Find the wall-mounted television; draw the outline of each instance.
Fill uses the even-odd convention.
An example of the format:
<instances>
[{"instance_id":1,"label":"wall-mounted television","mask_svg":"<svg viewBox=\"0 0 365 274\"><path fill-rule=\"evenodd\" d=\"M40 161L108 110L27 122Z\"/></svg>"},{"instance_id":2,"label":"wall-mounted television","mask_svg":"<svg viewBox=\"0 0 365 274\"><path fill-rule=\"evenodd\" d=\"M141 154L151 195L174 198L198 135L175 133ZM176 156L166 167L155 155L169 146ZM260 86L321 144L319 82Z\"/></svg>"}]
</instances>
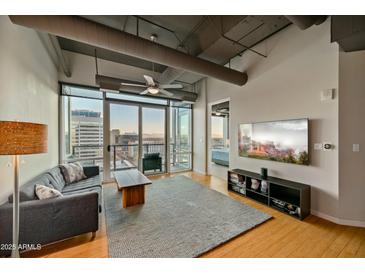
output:
<instances>
[{"instance_id":1,"label":"wall-mounted television","mask_svg":"<svg viewBox=\"0 0 365 274\"><path fill-rule=\"evenodd\" d=\"M264 122L240 124L238 132L238 142L239 156L266 160L305 165L309 165L308 146L308 119L295 119L291 120Z\"/></svg>"}]
</instances>

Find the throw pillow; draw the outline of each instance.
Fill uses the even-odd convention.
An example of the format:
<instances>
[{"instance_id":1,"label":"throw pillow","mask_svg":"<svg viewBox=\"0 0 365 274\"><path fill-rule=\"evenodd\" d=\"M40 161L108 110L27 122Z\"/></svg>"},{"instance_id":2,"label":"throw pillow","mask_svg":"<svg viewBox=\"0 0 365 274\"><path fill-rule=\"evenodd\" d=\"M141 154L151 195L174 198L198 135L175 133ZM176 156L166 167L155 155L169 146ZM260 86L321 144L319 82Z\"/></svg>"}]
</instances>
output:
<instances>
[{"instance_id":1,"label":"throw pillow","mask_svg":"<svg viewBox=\"0 0 365 274\"><path fill-rule=\"evenodd\" d=\"M39 200L49 199L52 198L61 197L63 196L62 193L55 189L42 185L36 184L35 187L35 193Z\"/></svg>"},{"instance_id":2,"label":"throw pillow","mask_svg":"<svg viewBox=\"0 0 365 274\"><path fill-rule=\"evenodd\" d=\"M83 179L86 179L87 177L84 173L84 171L82 165L78 162L74 162L76 163L71 164L74 169L76 176L76 181L79 181Z\"/></svg>"},{"instance_id":3,"label":"throw pillow","mask_svg":"<svg viewBox=\"0 0 365 274\"><path fill-rule=\"evenodd\" d=\"M65 180L66 184L68 184L79 181L88 177L84 174L83 168L80 163L76 162L74 163L64 164L60 165L61 170Z\"/></svg>"},{"instance_id":4,"label":"throw pillow","mask_svg":"<svg viewBox=\"0 0 365 274\"><path fill-rule=\"evenodd\" d=\"M62 174L64 178L66 184L69 184L75 181L76 174L75 176L74 170L70 164L61 164L60 167Z\"/></svg>"}]
</instances>

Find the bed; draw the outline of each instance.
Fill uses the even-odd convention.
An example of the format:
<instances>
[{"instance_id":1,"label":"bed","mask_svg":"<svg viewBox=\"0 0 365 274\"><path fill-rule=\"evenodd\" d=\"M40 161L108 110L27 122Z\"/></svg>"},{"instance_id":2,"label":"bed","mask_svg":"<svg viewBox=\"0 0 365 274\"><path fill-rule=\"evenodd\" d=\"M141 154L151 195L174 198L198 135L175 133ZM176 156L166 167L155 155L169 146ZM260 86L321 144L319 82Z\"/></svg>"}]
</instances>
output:
<instances>
[{"instance_id":1,"label":"bed","mask_svg":"<svg viewBox=\"0 0 365 274\"><path fill-rule=\"evenodd\" d=\"M212 162L219 165L226 166L228 167L229 165L229 148L213 148L212 151Z\"/></svg>"}]
</instances>

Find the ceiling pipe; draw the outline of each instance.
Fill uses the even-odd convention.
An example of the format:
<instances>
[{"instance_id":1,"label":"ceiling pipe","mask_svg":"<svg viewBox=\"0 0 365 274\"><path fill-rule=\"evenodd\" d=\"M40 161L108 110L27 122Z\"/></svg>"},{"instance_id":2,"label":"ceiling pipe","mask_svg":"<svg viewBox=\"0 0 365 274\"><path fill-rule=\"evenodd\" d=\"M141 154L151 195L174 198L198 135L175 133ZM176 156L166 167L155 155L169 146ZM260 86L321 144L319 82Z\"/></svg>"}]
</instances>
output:
<instances>
[{"instance_id":1,"label":"ceiling pipe","mask_svg":"<svg viewBox=\"0 0 365 274\"><path fill-rule=\"evenodd\" d=\"M312 26L313 25L319 25L323 23L326 20L327 16L321 15L287 15L289 16L284 16L291 22L302 30L304 30Z\"/></svg>"},{"instance_id":2,"label":"ceiling pipe","mask_svg":"<svg viewBox=\"0 0 365 274\"><path fill-rule=\"evenodd\" d=\"M247 73L234 70L187 54L179 51L150 41L125 32L120 31L88 20L77 16L37 16L17 15L15 16L9 16L11 21L16 24L31 28L58 36L92 45L153 62L203 75L241 86L247 82Z\"/></svg>"}]
</instances>

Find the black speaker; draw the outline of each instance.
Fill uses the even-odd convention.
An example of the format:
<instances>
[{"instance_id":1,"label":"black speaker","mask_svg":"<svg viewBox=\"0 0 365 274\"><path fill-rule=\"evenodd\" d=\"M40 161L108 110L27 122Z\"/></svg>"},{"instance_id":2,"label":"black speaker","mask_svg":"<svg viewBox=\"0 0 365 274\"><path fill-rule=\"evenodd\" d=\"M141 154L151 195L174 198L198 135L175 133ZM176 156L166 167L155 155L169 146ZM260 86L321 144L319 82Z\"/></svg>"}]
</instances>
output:
<instances>
[{"instance_id":1,"label":"black speaker","mask_svg":"<svg viewBox=\"0 0 365 274\"><path fill-rule=\"evenodd\" d=\"M261 168L261 178L263 179L267 179L267 176L268 172L267 168Z\"/></svg>"}]
</instances>

